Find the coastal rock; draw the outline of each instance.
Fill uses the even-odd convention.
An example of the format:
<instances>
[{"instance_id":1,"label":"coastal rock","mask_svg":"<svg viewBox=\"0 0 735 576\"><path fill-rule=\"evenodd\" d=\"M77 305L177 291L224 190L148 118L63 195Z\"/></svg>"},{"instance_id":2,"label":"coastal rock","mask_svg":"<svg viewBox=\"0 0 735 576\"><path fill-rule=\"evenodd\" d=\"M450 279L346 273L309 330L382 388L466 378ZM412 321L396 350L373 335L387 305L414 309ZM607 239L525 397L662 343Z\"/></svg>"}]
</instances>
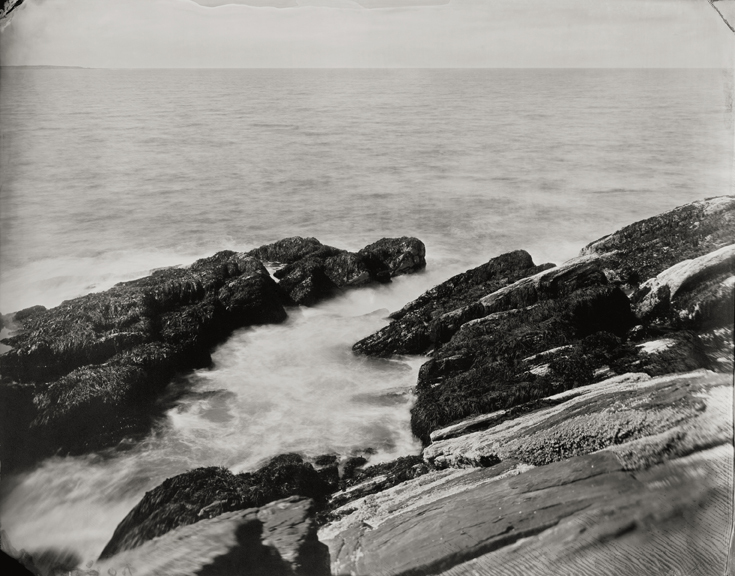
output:
<instances>
[{"instance_id":1,"label":"coastal rock","mask_svg":"<svg viewBox=\"0 0 735 576\"><path fill-rule=\"evenodd\" d=\"M333 574L450 574L454 576L477 573L528 574L549 574L549 566L554 566L553 573L584 573L585 569L565 570L565 566L597 566L596 558L607 557L613 562L604 574L638 573L634 570L616 571L620 566L655 565L651 563L652 539L656 540L657 550L667 550L667 565L715 568L725 558L729 542L721 523L732 503L731 476L726 471L732 464L732 447L727 442L714 448L705 447L687 457L674 459L631 473L618 454L609 450L575 457L538 468L509 461L487 468L449 469L432 473L351 503L335 512L339 518L321 528L319 536L330 548ZM670 547L691 529L689 523L709 529L697 535L697 546L716 551L704 558L686 546ZM621 543L630 554L618 559Z\"/></svg>"},{"instance_id":2,"label":"coastal rock","mask_svg":"<svg viewBox=\"0 0 735 576\"><path fill-rule=\"evenodd\" d=\"M417 271L426 266L425 255L425 245L419 240L412 237L402 237L400 238L384 238L360 250L357 254L364 258L371 273L376 279L384 281L388 278Z\"/></svg>"},{"instance_id":3,"label":"coastal rock","mask_svg":"<svg viewBox=\"0 0 735 576\"><path fill-rule=\"evenodd\" d=\"M508 478L499 478L494 470L478 470L462 479L467 488L452 492L445 489L452 497L431 499L430 503L414 505L402 513L388 515L374 523L363 520L360 525L353 523L348 528L331 537L321 535L330 548L333 573L362 575L383 574L430 574L536 534L556 525L562 519L571 516L593 505L606 504L620 493L633 494L643 487L624 471L613 455L592 455Z\"/></svg>"},{"instance_id":4,"label":"coastal rock","mask_svg":"<svg viewBox=\"0 0 735 576\"><path fill-rule=\"evenodd\" d=\"M162 268L143 278L118 284L106 291L69 300L49 310L36 306L14 314L18 330L1 342L11 348L0 357L0 399L9 400L12 408L0 424L0 456L5 470L31 464L49 454L81 453L113 445L125 437L142 435L150 428L155 401L176 374L211 364L210 351L238 327L282 322L288 316L283 304L313 304L335 291L377 280L370 266L381 266L396 275L420 267L417 254L423 254L423 243L412 238L384 239L361 255L322 245L317 239L292 237L261 247L248 253L223 251L185 267ZM267 261L287 264L274 275L282 280L276 284L262 262Z\"/></svg>"},{"instance_id":5,"label":"coastal rock","mask_svg":"<svg viewBox=\"0 0 735 576\"><path fill-rule=\"evenodd\" d=\"M427 473L431 470L421 456L406 456L395 460L367 467L356 468L348 473L346 469L342 481L342 490L333 494L329 502L329 508L333 509L353 500L381 491Z\"/></svg>"},{"instance_id":6,"label":"coastal rock","mask_svg":"<svg viewBox=\"0 0 735 576\"><path fill-rule=\"evenodd\" d=\"M31 393L22 395L25 403L13 402L13 415L2 422L3 438L23 432L22 442L2 444L0 457L6 470L58 451L77 453L114 444L127 434L144 432L150 424L151 404L177 372L209 365L211 348L239 326L283 321L286 317L279 288L259 261L243 254L225 251L193 263L190 267L159 270L144 278L119 284L107 291L69 300L50 310L37 309L23 319L22 330L2 342L11 347L0 359L3 382L0 386L0 395L22 399L8 388L14 382L27 385Z\"/></svg>"},{"instance_id":7,"label":"coastal rock","mask_svg":"<svg viewBox=\"0 0 735 576\"><path fill-rule=\"evenodd\" d=\"M735 287L735 245L731 244L712 252L691 260L684 260L665 270L642 284L634 297L636 314L645 322L666 322L684 326L708 329L732 324L734 315L733 294Z\"/></svg>"},{"instance_id":8,"label":"coastal rock","mask_svg":"<svg viewBox=\"0 0 735 576\"><path fill-rule=\"evenodd\" d=\"M412 431L427 444L433 431L472 416L533 404L546 396L633 370L653 375L712 366L696 331L731 324L735 281L731 240L735 233L735 197L719 197L697 202L629 226L586 247L580 256L557 267L544 266L534 269L530 256L522 252L506 254L437 286L392 315L393 323L355 344L354 351L379 356L434 351L419 373L417 400L412 410ZM675 347L649 355L635 344L669 337ZM496 265L500 272L494 276L491 271Z\"/></svg>"},{"instance_id":9,"label":"coastal rock","mask_svg":"<svg viewBox=\"0 0 735 576\"><path fill-rule=\"evenodd\" d=\"M435 343L434 339L440 332L437 326L437 319L443 314L474 302L485 295L524 277L534 274L552 265L535 266L529 254L524 251L516 251L499 256L476 268L455 276L433 288L405 306L399 311L391 315L393 321L387 327L355 344L352 350L374 356L388 356L392 354L417 354L425 352Z\"/></svg>"},{"instance_id":10,"label":"coastal rock","mask_svg":"<svg viewBox=\"0 0 735 576\"><path fill-rule=\"evenodd\" d=\"M295 454L284 454L273 459L265 466L255 472L235 475L223 468L199 468L168 479L145 495L142 499L120 523L101 554L100 559L106 559L122 551L132 549L177 527L195 523L227 512L260 506L285 497L296 495L322 500L333 490L312 467Z\"/></svg>"},{"instance_id":11,"label":"coastal rock","mask_svg":"<svg viewBox=\"0 0 735 576\"><path fill-rule=\"evenodd\" d=\"M41 305L37 305L15 312L12 319L16 322L21 322L21 323L38 314L46 311L46 307Z\"/></svg>"},{"instance_id":12,"label":"coastal rock","mask_svg":"<svg viewBox=\"0 0 735 576\"><path fill-rule=\"evenodd\" d=\"M250 576L330 576L328 547L318 541L313 515L314 509L312 500L299 497L290 497L258 508L229 512L193 525L179 527L132 550L125 551L103 561L96 567L100 573L120 572L125 569L137 575L182 576L206 575L213 576L229 576L233 574L242 574Z\"/></svg>"},{"instance_id":13,"label":"coastal rock","mask_svg":"<svg viewBox=\"0 0 735 576\"><path fill-rule=\"evenodd\" d=\"M732 421L724 409L732 395L731 380L725 375L698 369L693 372L652 378L644 373L632 373L614 377L595 384L578 388L545 398L545 405L525 414L497 413L484 430L472 431L453 437L450 430L438 431L432 444L425 448L423 455L429 464L438 467L478 466L489 459L518 462L538 466L647 438L665 437L676 440L669 445L667 456L684 456L702 447L727 442L731 435L729 427ZM663 454L658 454L653 462L647 462L645 467L659 463Z\"/></svg>"},{"instance_id":14,"label":"coastal rock","mask_svg":"<svg viewBox=\"0 0 735 576\"><path fill-rule=\"evenodd\" d=\"M425 450L424 455L435 462L440 454L453 460L452 466L477 466L480 458L494 455L497 463L487 468L452 468L430 473L386 490L350 502L333 511L334 520L320 529L320 539L329 546L334 574L444 574L456 576L473 573L548 574L544 557L555 563L554 573L581 573L564 567L587 566L601 556L613 560L609 574L632 560L618 558L621 544L629 550L638 565L649 565L652 538L668 552L670 566L715 567L725 558L729 543L723 521L732 507L732 476L727 471L732 465L732 385L726 376L700 371L653 379L644 374L632 374L555 396L557 404L463 437L438 442ZM709 528L699 536L698 546L718 551L702 559L686 547L673 550L669 543L685 535L693 524Z\"/></svg>"},{"instance_id":15,"label":"coastal rock","mask_svg":"<svg viewBox=\"0 0 735 576\"><path fill-rule=\"evenodd\" d=\"M593 371L628 351L620 348L620 339L635 322L628 299L618 288L602 285L582 289L560 298L547 300L512 312L497 312L486 317L465 323L449 342L442 346L420 370L417 388L417 399L411 413L413 433L427 443L432 431L469 416L505 409L539 399L565 389L590 383L595 376ZM564 349L554 358L548 358L548 372L539 375L533 371L534 363L519 361L540 353L566 346L574 344L572 349Z\"/></svg>"},{"instance_id":16,"label":"coastal rock","mask_svg":"<svg viewBox=\"0 0 735 576\"><path fill-rule=\"evenodd\" d=\"M294 304L312 305L340 289L363 285L373 282L388 282L392 276L418 271L425 266L425 248L423 243L415 238L404 237L399 239L385 238L354 253L323 245L315 239L293 238L250 252L287 265L275 271L274 276L280 280L280 286Z\"/></svg>"},{"instance_id":17,"label":"coastal rock","mask_svg":"<svg viewBox=\"0 0 735 576\"><path fill-rule=\"evenodd\" d=\"M606 267L616 270L623 282L635 286L655 276L681 261L697 258L730 244L735 236L735 196L720 196L690 203L654 217L634 223L596 241L583 248L580 255L598 255Z\"/></svg>"},{"instance_id":18,"label":"coastal rock","mask_svg":"<svg viewBox=\"0 0 735 576\"><path fill-rule=\"evenodd\" d=\"M306 238L298 237L291 237L258 248L248 253L263 262L271 262L285 264L290 264L324 248L324 245L315 238L311 237Z\"/></svg>"}]
</instances>

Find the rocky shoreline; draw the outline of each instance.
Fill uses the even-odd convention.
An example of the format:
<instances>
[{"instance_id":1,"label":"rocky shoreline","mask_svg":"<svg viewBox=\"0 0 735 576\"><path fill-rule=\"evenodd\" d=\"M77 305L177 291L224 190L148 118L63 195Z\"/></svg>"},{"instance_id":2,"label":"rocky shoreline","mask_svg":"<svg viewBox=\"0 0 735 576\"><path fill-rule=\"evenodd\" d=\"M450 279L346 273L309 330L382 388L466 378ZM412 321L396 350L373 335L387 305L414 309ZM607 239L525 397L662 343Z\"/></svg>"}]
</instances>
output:
<instances>
[{"instance_id":1,"label":"rocky shoreline","mask_svg":"<svg viewBox=\"0 0 735 576\"><path fill-rule=\"evenodd\" d=\"M696 202L626 227L583 248L579 256L559 266L537 263L523 250L501 255L440 284L394 313L388 326L354 344L354 353L380 357L408 354L428 355L418 377L410 426L424 445L422 454L371 466L367 458L327 455L308 461L298 454L279 455L258 471L237 475L220 468L200 468L170 479L148 493L119 525L100 558L100 568L134 566L137 574L250 574L349 575L602 573L695 574L724 573L732 521L732 391L735 270L735 197L725 196ZM0 358L2 405L7 407L2 430L3 464L19 467L33 463L22 454L78 453L109 444L146 425L141 417L176 372L208 364L210 348L239 326L282 321L290 304L310 305L336 291L418 270L425 266L423 243L414 238L384 239L354 254L322 245L316 240L295 237L244 254L220 253L186 268L171 269L48 309L15 313L19 333L3 342L13 349ZM275 283L263 265L279 262Z\"/></svg>"},{"instance_id":2,"label":"rocky shoreline","mask_svg":"<svg viewBox=\"0 0 735 576\"><path fill-rule=\"evenodd\" d=\"M0 407L0 458L5 472L34 464L45 456L84 453L115 445L126 437L139 437L149 431L157 400L175 375L211 364L210 351L238 328L285 321L288 307L298 304L311 305L341 290L373 283L389 282L392 277L424 268L425 245L415 238L383 239L354 253L323 245L317 239L293 237L245 253L221 252L185 267L161 269L146 277L117 285L109 290L66 301L51 310L38 306L5 317L15 334L1 342L11 348L0 357ZM279 266L271 278L265 264Z\"/></svg>"}]
</instances>

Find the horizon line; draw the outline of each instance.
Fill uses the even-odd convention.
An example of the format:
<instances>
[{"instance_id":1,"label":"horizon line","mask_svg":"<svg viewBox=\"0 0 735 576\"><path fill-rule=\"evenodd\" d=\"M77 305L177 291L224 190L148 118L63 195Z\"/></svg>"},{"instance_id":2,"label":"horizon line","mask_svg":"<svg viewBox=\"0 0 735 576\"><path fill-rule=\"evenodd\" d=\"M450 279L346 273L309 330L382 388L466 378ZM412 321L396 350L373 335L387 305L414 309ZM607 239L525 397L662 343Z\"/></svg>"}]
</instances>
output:
<instances>
[{"instance_id":1,"label":"horizon line","mask_svg":"<svg viewBox=\"0 0 735 576\"><path fill-rule=\"evenodd\" d=\"M67 65L35 64L26 64L6 65L0 64L0 68L44 68L67 69L100 70L504 70L564 70L600 70L604 69L613 70L733 70L733 68L724 66L700 66L692 67L670 66L517 66L444 66L440 67L428 66L301 66L294 67L276 66L186 66L150 67L98 67Z\"/></svg>"}]
</instances>

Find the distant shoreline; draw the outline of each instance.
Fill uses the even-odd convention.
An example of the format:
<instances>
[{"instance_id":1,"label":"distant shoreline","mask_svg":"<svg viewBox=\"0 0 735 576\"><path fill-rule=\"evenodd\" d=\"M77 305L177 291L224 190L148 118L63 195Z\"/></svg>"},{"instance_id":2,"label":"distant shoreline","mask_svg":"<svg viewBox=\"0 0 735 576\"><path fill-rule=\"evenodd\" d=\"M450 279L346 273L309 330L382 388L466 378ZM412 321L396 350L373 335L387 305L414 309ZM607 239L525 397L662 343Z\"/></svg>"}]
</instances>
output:
<instances>
[{"instance_id":1,"label":"distant shoreline","mask_svg":"<svg viewBox=\"0 0 735 576\"><path fill-rule=\"evenodd\" d=\"M24 68L47 69L93 69L93 68L77 66L67 66L45 65L4 65L0 67L1 68Z\"/></svg>"}]
</instances>

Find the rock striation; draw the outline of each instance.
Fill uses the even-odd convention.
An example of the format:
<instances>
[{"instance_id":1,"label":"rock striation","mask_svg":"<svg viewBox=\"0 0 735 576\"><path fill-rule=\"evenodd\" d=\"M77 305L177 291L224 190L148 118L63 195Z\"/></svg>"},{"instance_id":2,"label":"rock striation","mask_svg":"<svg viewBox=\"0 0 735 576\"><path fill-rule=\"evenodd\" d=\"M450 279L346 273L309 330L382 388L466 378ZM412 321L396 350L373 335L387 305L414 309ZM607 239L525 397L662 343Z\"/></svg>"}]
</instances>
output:
<instances>
[{"instance_id":1,"label":"rock striation","mask_svg":"<svg viewBox=\"0 0 735 576\"><path fill-rule=\"evenodd\" d=\"M199 522L227 512L262 506L269 502L296 495L323 501L333 489L313 467L296 454L284 454L274 458L265 466L253 473L234 474L223 468L200 468L168 479L148 493L118 525L112 537L101 554L101 559L108 558L125 550L129 550L179 527Z\"/></svg>"},{"instance_id":2,"label":"rock striation","mask_svg":"<svg viewBox=\"0 0 735 576\"><path fill-rule=\"evenodd\" d=\"M559 266L527 273L521 260L514 281L455 298L444 284L434 288L393 315L391 325L356 344L355 352L380 356L408 353L400 338L410 339L416 329L404 320L414 309L431 311L419 325L425 333L420 347L430 355L418 374L412 429L424 442L425 474L377 492L370 492L372 478L350 488L360 496L342 503L339 493L331 498L336 506L319 536L330 548L333 574L437 574L463 576L468 574L627 573L725 573L732 513L732 372L735 271L735 197L706 199L631 225L584 248L580 256Z\"/></svg>"},{"instance_id":3,"label":"rock striation","mask_svg":"<svg viewBox=\"0 0 735 576\"><path fill-rule=\"evenodd\" d=\"M314 507L310 499L291 497L270 503L262 507L224 513L196 524L179 527L136 548L115 555L100 564L98 572L107 573L126 571L140 575L187 575L230 576L234 574L246 574L250 576L330 576L329 555L326 546L318 541L313 515Z\"/></svg>"},{"instance_id":4,"label":"rock striation","mask_svg":"<svg viewBox=\"0 0 735 576\"><path fill-rule=\"evenodd\" d=\"M144 433L149 429L153 403L176 374L211 364L211 348L226 339L234 329L246 326L281 322L287 318L286 305L315 303L341 289L387 280L394 276L419 270L425 265L423 243L414 238L382 239L355 254L323 245L316 239L293 237L244 253L224 251L186 267L161 269L141 279L116 285L113 289L66 301L54 308L35 307L15 313L13 320L20 328L2 343L12 348L0 357L2 420L0 424L0 456L5 470L29 464L52 453L81 453L116 444L124 437ZM263 262L286 265L274 274L281 282L272 279Z\"/></svg>"}]
</instances>

